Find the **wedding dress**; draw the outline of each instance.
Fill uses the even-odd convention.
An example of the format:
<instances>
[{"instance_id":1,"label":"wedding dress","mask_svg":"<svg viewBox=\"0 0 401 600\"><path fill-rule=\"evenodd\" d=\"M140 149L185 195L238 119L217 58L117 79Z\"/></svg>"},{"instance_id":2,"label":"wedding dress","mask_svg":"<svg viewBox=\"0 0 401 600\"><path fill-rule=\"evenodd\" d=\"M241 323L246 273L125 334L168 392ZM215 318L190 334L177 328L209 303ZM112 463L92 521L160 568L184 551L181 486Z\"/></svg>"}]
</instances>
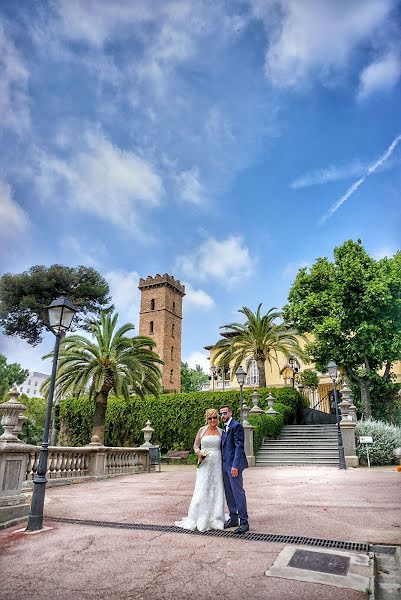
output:
<instances>
[{"instance_id":1,"label":"wedding dress","mask_svg":"<svg viewBox=\"0 0 401 600\"><path fill-rule=\"evenodd\" d=\"M220 435L203 435L201 442L202 450L206 450L209 453L197 470L197 474L195 488L191 502L189 507L188 516L181 520L175 523L175 525L182 528L191 530L206 531L212 529L224 530L224 491L222 469L222 460L220 444L221 440Z\"/></svg>"}]
</instances>

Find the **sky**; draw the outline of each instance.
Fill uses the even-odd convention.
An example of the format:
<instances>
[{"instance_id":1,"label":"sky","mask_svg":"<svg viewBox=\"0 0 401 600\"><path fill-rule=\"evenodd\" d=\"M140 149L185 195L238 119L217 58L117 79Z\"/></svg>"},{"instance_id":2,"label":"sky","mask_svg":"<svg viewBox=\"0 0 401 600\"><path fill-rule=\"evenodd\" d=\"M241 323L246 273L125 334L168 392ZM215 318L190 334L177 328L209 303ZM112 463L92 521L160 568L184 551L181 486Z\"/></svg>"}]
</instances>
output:
<instances>
[{"instance_id":1,"label":"sky","mask_svg":"<svg viewBox=\"0 0 401 600\"><path fill-rule=\"evenodd\" d=\"M219 326L239 320L240 307L282 308L299 268L312 265L319 256L332 257L334 247L358 237L372 257L392 256L401 246L401 4L393 0L212 0L41 0L1 0L0 9L0 273L19 273L37 264L91 265L107 278L121 322L139 323L139 277L167 272L185 284L182 359L208 368L207 353L202 347L217 341ZM18 339L0 335L0 351L29 369L50 373L50 366L40 358L51 349L54 341L49 333L35 349Z\"/></svg>"}]
</instances>

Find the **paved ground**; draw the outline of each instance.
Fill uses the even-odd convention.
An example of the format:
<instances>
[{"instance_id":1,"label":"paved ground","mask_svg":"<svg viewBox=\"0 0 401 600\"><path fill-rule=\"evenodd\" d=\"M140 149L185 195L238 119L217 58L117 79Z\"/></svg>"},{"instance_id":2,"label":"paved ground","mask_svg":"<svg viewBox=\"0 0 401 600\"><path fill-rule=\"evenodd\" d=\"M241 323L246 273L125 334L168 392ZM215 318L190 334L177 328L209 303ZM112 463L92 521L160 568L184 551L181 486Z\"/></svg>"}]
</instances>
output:
<instances>
[{"instance_id":1,"label":"paved ground","mask_svg":"<svg viewBox=\"0 0 401 600\"><path fill-rule=\"evenodd\" d=\"M175 600L233 599L360 600L367 597L365 593L318 584L264 576L284 546L280 544L147 531L121 530L79 525L67 525L48 521L52 529L32 536L7 530L0 533L0 596L12 600L141 600ZM283 468L259 468L246 471L245 477L252 531L371 543L401 544L401 474L391 469L363 469L342 471L329 467L287 467ZM168 466L160 473L143 474L47 489L46 515L50 516L134 523L172 524L186 514L196 475L194 467Z\"/></svg>"}]
</instances>

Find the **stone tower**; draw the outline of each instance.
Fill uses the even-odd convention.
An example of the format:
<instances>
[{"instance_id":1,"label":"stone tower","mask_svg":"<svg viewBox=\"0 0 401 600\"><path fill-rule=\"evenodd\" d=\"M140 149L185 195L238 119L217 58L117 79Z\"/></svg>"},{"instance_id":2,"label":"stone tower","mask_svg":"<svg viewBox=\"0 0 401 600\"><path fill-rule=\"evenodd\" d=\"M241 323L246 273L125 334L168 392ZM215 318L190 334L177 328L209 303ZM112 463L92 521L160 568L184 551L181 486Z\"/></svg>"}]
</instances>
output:
<instances>
[{"instance_id":1,"label":"stone tower","mask_svg":"<svg viewBox=\"0 0 401 600\"><path fill-rule=\"evenodd\" d=\"M158 274L154 277L149 276L145 279L140 278L138 286L141 292L140 317L139 334L153 338L156 343L156 351L164 362L162 369L162 388L180 391L181 385L181 346L182 324L182 300L185 294L185 286L171 276L166 273L162 275Z\"/></svg>"}]
</instances>

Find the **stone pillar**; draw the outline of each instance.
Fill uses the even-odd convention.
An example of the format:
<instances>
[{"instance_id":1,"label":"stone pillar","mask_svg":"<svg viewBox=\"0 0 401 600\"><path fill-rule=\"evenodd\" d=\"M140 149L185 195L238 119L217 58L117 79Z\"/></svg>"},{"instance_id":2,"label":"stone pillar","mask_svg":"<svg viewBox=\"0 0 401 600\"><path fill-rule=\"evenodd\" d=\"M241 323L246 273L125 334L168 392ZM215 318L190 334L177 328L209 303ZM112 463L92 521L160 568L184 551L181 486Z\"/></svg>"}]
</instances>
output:
<instances>
[{"instance_id":1,"label":"stone pillar","mask_svg":"<svg viewBox=\"0 0 401 600\"><path fill-rule=\"evenodd\" d=\"M22 494L22 484L26 477L27 466L29 454L33 447L24 443L13 433L18 426L19 414L27 408L18 402L19 394L15 386L10 394L11 398L7 402L0 404L1 423L5 431L0 437L0 528L9 527L26 520L30 509L30 504L25 494Z\"/></svg>"},{"instance_id":2,"label":"stone pillar","mask_svg":"<svg viewBox=\"0 0 401 600\"><path fill-rule=\"evenodd\" d=\"M342 418L340 424L343 440L345 459L347 467L359 467L359 460L356 454L356 446L355 433L356 421L353 420L353 416L351 412L352 403L351 400L351 392L347 382L345 381L341 392L342 400L339 404Z\"/></svg>"},{"instance_id":3,"label":"stone pillar","mask_svg":"<svg viewBox=\"0 0 401 600\"><path fill-rule=\"evenodd\" d=\"M96 447L96 443L91 442L89 445L94 447L89 455L88 468L88 475L95 477L104 477L106 474L107 448L98 444Z\"/></svg>"},{"instance_id":4,"label":"stone pillar","mask_svg":"<svg viewBox=\"0 0 401 600\"><path fill-rule=\"evenodd\" d=\"M244 450L248 461L249 467L254 467L256 463L253 448L253 432L254 428L247 420L250 410L248 406L245 403L243 406L243 417L244 439Z\"/></svg>"}]
</instances>

